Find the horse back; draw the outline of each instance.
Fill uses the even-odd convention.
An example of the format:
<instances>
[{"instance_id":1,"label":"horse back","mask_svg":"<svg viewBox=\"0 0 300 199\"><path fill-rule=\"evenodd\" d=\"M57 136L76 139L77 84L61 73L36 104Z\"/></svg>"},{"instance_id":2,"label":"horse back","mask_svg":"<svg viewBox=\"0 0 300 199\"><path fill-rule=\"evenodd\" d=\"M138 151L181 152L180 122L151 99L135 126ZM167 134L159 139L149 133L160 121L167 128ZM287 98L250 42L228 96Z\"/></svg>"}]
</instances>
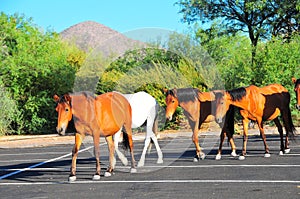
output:
<instances>
[{"instance_id":1,"label":"horse back","mask_svg":"<svg viewBox=\"0 0 300 199\"><path fill-rule=\"evenodd\" d=\"M272 120L279 116L281 112L286 111L286 110L289 106L290 100L290 95L287 89L281 85L279 84L272 84L259 88L259 95L257 100L258 106L261 110L262 114L262 119L265 120Z\"/></svg>"}]
</instances>

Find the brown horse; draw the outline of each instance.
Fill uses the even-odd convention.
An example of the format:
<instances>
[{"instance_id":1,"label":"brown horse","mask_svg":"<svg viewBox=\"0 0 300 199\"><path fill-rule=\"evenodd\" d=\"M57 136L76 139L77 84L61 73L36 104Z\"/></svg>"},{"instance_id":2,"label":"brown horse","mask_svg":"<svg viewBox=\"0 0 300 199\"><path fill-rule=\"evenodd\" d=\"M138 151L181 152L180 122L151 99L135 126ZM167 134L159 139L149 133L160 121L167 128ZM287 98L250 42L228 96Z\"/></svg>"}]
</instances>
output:
<instances>
[{"instance_id":1,"label":"brown horse","mask_svg":"<svg viewBox=\"0 0 300 199\"><path fill-rule=\"evenodd\" d=\"M131 172L136 172L134 156L133 152L132 131L131 127L132 123L131 118L131 106L124 96L115 92L111 92L100 95L96 97L93 94L85 92L80 92L76 94L66 94L61 97L54 95L54 99L57 104L56 109L58 113L58 123L56 128L59 135L64 135L69 122L73 118L76 130L75 143L72 152L72 163L69 181L76 181L76 161L80 147L85 136L89 135L93 136L94 148L94 153L96 160L96 172L92 180L96 180L100 179L100 150L99 145L100 135L105 136L109 151L109 160L110 164L104 176L110 176L115 166L116 161L114 155L115 148L114 147L113 135L119 131L120 129L124 127L124 134L129 139L123 139L127 141L127 146L129 146L131 154Z\"/></svg>"},{"instance_id":2,"label":"brown horse","mask_svg":"<svg viewBox=\"0 0 300 199\"><path fill-rule=\"evenodd\" d=\"M183 109L184 113L188 120L190 126L193 132L192 140L195 145L196 149L196 154L193 160L196 162L200 159L205 159L205 154L201 150L198 139L198 132L202 124L202 123L214 121L215 117L214 100L215 96L214 92L201 92L197 89L193 88L179 88L181 89L163 90L166 94L166 117L168 120L172 120L172 116L179 105ZM225 118L223 127L220 136L220 143L218 153L215 160L221 159L222 147L226 134L231 145L232 151L231 155L236 157L236 148L232 137L234 132L234 119L233 121L234 114L233 106L228 112Z\"/></svg>"},{"instance_id":3,"label":"brown horse","mask_svg":"<svg viewBox=\"0 0 300 199\"><path fill-rule=\"evenodd\" d=\"M288 137L290 135L294 135L295 131L295 128L292 121L290 107L290 95L287 89L285 89L282 85L278 84L272 84L267 86L260 88L253 85L245 88L240 88L216 94L217 107L216 112L216 118L217 122L221 122L222 118L226 113L230 105L236 106L242 109L240 112L243 118L244 137L243 144L242 156L239 156L241 160L245 158L246 152L246 148L248 136L248 126L249 120L257 121L261 136L263 140L265 148L265 157L270 157L269 148L266 142L266 137L264 133L263 125L263 121L272 120L274 121L278 129L281 138L280 155L284 153L289 153L290 150L288 144L289 144ZM278 118L281 113L283 121L286 130L286 134L285 147L283 141L283 131L282 126Z\"/></svg>"},{"instance_id":4,"label":"brown horse","mask_svg":"<svg viewBox=\"0 0 300 199\"><path fill-rule=\"evenodd\" d=\"M294 90L296 94L296 100L297 102L296 107L300 112L300 78L298 79L297 79L293 77L292 80L292 81L295 85Z\"/></svg>"}]
</instances>

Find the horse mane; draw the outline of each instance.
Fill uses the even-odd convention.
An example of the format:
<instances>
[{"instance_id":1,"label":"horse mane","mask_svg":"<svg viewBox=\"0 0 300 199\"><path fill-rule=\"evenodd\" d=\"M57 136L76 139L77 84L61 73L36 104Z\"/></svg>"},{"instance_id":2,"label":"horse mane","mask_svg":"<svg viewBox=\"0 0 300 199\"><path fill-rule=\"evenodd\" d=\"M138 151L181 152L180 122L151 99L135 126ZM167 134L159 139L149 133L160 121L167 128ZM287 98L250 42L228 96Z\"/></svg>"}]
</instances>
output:
<instances>
[{"instance_id":1,"label":"horse mane","mask_svg":"<svg viewBox=\"0 0 300 199\"><path fill-rule=\"evenodd\" d=\"M178 98L178 101L181 102L190 102L190 101L194 102L198 97L198 94L201 92L196 88L179 88L181 89L176 89L176 92L175 89L172 90L173 96ZM176 94L175 96L174 94L174 90Z\"/></svg>"},{"instance_id":2,"label":"horse mane","mask_svg":"<svg viewBox=\"0 0 300 199\"><path fill-rule=\"evenodd\" d=\"M244 97L246 96L246 89L243 87L239 88L238 88L227 91L231 97L232 101L239 101Z\"/></svg>"},{"instance_id":3,"label":"horse mane","mask_svg":"<svg viewBox=\"0 0 300 199\"><path fill-rule=\"evenodd\" d=\"M300 78L296 80L295 85L296 87L299 83L300 85Z\"/></svg>"}]
</instances>

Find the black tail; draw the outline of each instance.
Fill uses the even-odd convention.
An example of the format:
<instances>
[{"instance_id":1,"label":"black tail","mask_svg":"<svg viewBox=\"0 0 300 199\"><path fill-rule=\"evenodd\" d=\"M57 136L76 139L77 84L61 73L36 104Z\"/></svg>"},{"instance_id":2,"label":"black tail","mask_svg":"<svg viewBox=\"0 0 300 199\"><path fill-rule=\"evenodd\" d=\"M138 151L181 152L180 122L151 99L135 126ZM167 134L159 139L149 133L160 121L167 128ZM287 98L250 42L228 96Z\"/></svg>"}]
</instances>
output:
<instances>
[{"instance_id":1,"label":"black tail","mask_svg":"<svg viewBox=\"0 0 300 199\"><path fill-rule=\"evenodd\" d=\"M226 125L226 129L227 137L230 138L228 137L233 137L234 131L234 118L235 110L234 106L230 105L230 106L227 112L225 117L225 121L224 125Z\"/></svg>"},{"instance_id":2,"label":"black tail","mask_svg":"<svg viewBox=\"0 0 300 199\"><path fill-rule=\"evenodd\" d=\"M296 130L292 120L291 112L289 107L288 106L287 110L282 113L283 122L286 130L287 135L293 139L296 139L294 138L296 134Z\"/></svg>"},{"instance_id":3,"label":"black tail","mask_svg":"<svg viewBox=\"0 0 300 199\"><path fill-rule=\"evenodd\" d=\"M123 141L122 142L124 150L130 149L129 148L129 140L128 135L124 126L122 127L123 137Z\"/></svg>"},{"instance_id":4,"label":"black tail","mask_svg":"<svg viewBox=\"0 0 300 199\"><path fill-rule=\"evenodd\" d=\"M289 106L290 104L290 95L287 91L287 93L283 93L286 95L287 101L286 106L284 110L282 110L282 117L284 125L286 130L286 134L293 139L294 139L294 138L296 134L296 130L292 120L291 111Z\"/></svg>"}]
</instances>

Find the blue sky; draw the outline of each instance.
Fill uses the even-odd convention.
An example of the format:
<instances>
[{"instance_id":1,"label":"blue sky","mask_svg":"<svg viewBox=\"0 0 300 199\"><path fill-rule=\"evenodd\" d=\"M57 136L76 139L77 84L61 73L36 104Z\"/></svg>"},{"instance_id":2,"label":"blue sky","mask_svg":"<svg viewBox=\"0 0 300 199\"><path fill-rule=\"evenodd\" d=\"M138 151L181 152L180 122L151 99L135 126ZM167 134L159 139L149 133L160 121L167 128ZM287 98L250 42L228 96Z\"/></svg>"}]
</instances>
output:
<instances>
[{"instance_id":1,"label":"blue sky","mask_svg":"<svg viewBox=\"0 0 300 199\"><path fill-rule=\"evenodd\" d=\"M149 28L156 28L174 31L182 33L188 30L188 26L180 21L183 15L179 13L179 6L174 4L178 0L0 0L0 11L2 11L6 14L12 14L16 13L23 14L27 17L32 17L35 24L45 30L51 30L59 32L75 24L89 20L95 21L122 33L138 29Z\"/></svg>"}]
</instances>

